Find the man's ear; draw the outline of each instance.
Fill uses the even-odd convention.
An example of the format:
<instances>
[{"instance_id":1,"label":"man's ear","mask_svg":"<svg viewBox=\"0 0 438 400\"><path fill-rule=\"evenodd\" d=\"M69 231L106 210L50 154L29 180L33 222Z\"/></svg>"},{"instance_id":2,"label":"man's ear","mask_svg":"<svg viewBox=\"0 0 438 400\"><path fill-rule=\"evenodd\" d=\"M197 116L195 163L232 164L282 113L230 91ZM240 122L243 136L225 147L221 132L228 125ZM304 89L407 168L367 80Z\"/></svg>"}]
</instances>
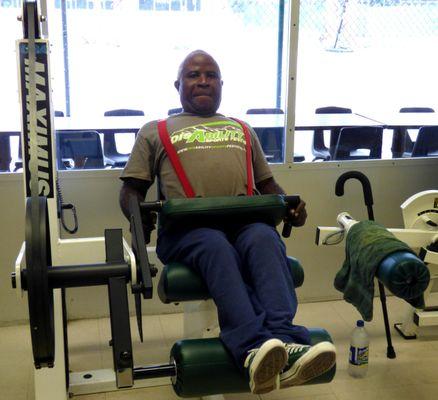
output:
<instances>
[{"instance_id":1,"label":"man's ear","mask_svg":"<svg viewBox=\"0 0 438 400\"><path fill-rule=\"evenodd\" d=\"M175 87L178 92L179 90L180 84L179 80L176 80L174 83L174 87Z\"/></svg>"}]
</instances>

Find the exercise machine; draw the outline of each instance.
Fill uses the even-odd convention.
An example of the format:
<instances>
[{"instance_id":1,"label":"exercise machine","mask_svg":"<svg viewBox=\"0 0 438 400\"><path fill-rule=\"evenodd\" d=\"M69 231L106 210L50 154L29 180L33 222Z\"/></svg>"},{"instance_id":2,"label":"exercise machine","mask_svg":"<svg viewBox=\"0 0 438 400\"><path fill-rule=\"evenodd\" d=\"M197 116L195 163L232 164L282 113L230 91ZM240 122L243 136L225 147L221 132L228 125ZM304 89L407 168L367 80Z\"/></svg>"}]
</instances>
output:
<instances>
[{"instance_id":1,"label":"exercise machine","mask_svg":"<svg viewBox=\"0 0 438 400\"><path fill-rule=\"evenodd\" d=\"M49 41L41 37L41 17L38 12L37 2L24 0L23 5L23 38L16 43L19 67L19 89L22 108L22 146L25 195L25 240L18 254L12 278L12 284L20 298L27 292L35 381L35 399L40 400L65 400L72 394L81 394L145 386L142 382L149 382L153 385L172 384L177 394L182 397L198 397L234 392L249 392L247 379L238 369L219 338L182 339L173 345L169 357L162 365L135 366L130 329L127 284L134 296L139 334L142 339L141 297L149 300L153 295L152 279L157 273L157 269L149 263L147 249L141 222L141 212L159 211L162 224L184 224L196 218L213 221L241 218L249 222L253 218L276 225L283 221L290 207L295 207L300 197L276 195L209 199L171 200L164 202L140 203L133 197L130 201L131 245L124 239L121 229L107 229L102 237L74 239L61 239L59 226L61 211L56 189L56 152L50 82ZM110 309L111 341L114 369L69 373L67 315L64 289L85 286L107 285ZM158 292L164 302L202 301L210 297L202 280L185 265L166 265L160 280ZM324 329L311 329L312 344L332 339ZM303 272L297 260L291 260L291 272L297 282L302 282ZM321 383L331 381L335 373L335 365L329 372L307 383ZM284 224L283 236L290 235L291 224Z\"/></svg>"},{"instance_id":2,"label":"exercise machine","mask_svg":"<svg viewBox=\"0 0 438 400\"><path fill-rule=\"evenodd\" d=\"M380 265L376 272L376 277L379 283L383 284L393 294L403 299L408 300L423 293L426 307L420 309L409 306L404 319L401 323L394 324L394 328L406 339L415 339L420 326L438 326L438 305L431 294L434 284L438 279L438 190L428 190L417 193L406 200L401 206L402 214L405 228L387 228L395 237L408 245L417 253L418 257L405 254L401 256L390 257ZM316 245L342 245L350 228L358 222L346 211L337 216L338 227L328 227L318 226L316 240Z\"/></svg>"}]
</instances>

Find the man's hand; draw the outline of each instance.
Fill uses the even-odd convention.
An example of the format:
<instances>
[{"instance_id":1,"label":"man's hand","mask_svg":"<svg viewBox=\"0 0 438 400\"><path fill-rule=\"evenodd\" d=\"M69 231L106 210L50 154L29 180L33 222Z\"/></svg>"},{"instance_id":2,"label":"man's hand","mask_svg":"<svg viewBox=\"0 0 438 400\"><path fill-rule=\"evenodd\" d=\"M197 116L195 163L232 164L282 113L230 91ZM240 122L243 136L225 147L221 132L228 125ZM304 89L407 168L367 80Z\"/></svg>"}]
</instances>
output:
<instances>
[{"instance_id":1,"label":"man's hand","mask_svg":"<svg viewBox=\"0 0 438 400\"><path fill-rule=\"evenodd\" d=\"M157 213L153 212L148 212L150 213L142 213L141 218L142 216L142 224L145 241L146 244L150 243L150 239L152 231L155 229L156 225L157 217Z\"/></svg>"},{"instance_id":2,"label":"man's hand","mask_svg":"<svg viewBox=\"0 0 438 400\"><path fill-rule=\"evenodd\" d=\"M289 210L289 215L286 216L284 220L285 223L290 222L292 226L299 227L304 225L306 221L307 217L307 213L305 207L306 203L300 199L300 202L296 208ZM285 194L284 190L280 187L273 177L271 177L262 181L257 184L257 188L261 194Z\"/></svg>"},{"instance_id":3,"label":"man's hand","mask_svg":"<svg viewBox=\"0 0 438 400\"><path fill-rule=\"evenodd\" d=\"M293 226L298 227L302 226L305 224L307 217L307 212L305 208L306 203L302 200L300 200L300 202L296 208L292 209L289 210L289 214L285 217L285 222L290 222Z\"/></svg>"}]
</instances>

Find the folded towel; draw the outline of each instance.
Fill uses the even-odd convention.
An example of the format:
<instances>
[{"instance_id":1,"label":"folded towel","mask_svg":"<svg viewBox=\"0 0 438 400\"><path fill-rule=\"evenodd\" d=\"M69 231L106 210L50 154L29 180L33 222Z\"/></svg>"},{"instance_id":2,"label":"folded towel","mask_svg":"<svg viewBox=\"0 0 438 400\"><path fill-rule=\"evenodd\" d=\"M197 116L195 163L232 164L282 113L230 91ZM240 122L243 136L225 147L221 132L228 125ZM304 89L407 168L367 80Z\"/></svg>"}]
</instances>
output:
<instances>
[{"instance_id":1,"label":"folded towel","mask_svg":"<svg viewBox=\"0 0 438 400\"><path fill-rule=\"evenodd\" d=\"M352 226L349 231L346 240L346 257L342 267L335 277L334 284L335 288L344 294L344 299L355 306L362 316L365 321L371 321L373 314L374 280L378 266L386 257L395 252L402 251L406 251L415 254L415 252L406 244L398 239L390 232L379 224L373 221L362 221ZM419 298L412 299L407 301L417 307L425 304L422 294Z\"/></svg>"}]
</instances>

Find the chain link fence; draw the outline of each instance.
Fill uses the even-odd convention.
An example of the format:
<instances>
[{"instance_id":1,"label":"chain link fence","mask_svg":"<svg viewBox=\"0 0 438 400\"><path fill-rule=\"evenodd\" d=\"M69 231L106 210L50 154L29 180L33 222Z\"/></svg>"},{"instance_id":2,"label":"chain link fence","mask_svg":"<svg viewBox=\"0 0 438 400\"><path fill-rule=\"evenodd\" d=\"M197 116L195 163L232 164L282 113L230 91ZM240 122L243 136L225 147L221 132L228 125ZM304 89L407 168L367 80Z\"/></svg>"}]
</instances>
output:
<instances>
[{"instance_id":1,"label":"chain link fence","mask_svg":"<svg viewBox=\"0 0 438 400\"><path fill-rule=\"evenodd\" d=\"M390 47L395 45L399 46L408 41L421 41L438 43L438 0L433 0L302 0L300 6L300 40L319 41L321 46L328 50L335 51L353 51L366 47Z\"/></svg>"},{"instance_id":2,"label":"chain link fence","mask_svg":"<svg viewBox=\"0 0 438 400\"><path fill-rule=\"evenodd\" d=\"M232 12L235 13L240 14L246 24L269 27L275 27L278 23L278 15L280 4L280 0L228 0L223 3L224 7L229 7Z\"/></svg>"}]
</instances>

